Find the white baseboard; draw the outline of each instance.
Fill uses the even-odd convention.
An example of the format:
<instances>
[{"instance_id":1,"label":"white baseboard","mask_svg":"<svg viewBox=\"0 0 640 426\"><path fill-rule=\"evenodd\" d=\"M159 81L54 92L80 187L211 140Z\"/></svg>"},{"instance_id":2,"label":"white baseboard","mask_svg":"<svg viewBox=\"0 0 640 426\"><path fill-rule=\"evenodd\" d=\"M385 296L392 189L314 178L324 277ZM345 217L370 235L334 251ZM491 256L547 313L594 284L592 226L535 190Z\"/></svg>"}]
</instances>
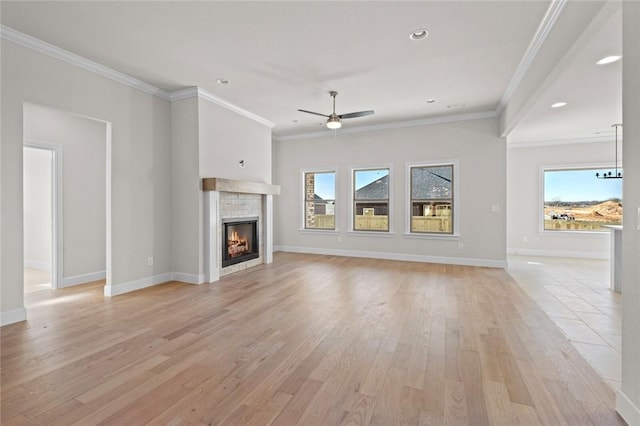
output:
<instances>
[{"instance_id":1,"label":"white baseboard","mask_svg":"<svg viewBox=\"0 0 640 426\"><path fill-rule=\"evenodd\" d=\"M631 401L621 390L616 391L616 410L625 421L631 426L636 426L640 425L640 408Z\"/></svg>"},{"instance_id":2,"label":"white baseboard","mask_svg":"<svg viewBox=\"0 0 640 426\"><path fill-rule=\"evenodd\" d=\"M110 297L134 291L160 284L168 282L172 280L172 273L166 273L148 277L115 285L106 285L104 288L104 295Z\"/></svg>"},{"instance_id":3,"label":"white baseboard","mask_svg":"<svg viewBox=\"0 0 640 426\"><path fill-rule=\"evenodd\" d=\"M18 322L24 321L27 319L27 315L26 308L23 307L18 309L2 312L0 314L0 326L4 326Z\"/></svg>"},{"instance_id":4,"label":"white baseboard","mask_svg":"<svg viewBox=\"0 0 640 426\"><path fill-rule=\"evenodd\" d=\"M581 258L586 259L593 259L610 260L610 252L588 252L574 251L552 250L529 249L517 248L507 248L507 253L512 254L533 256L552 257Z\"/></svg>"},{"instance_id":5,"label":"white baseboard","mask_svg":"<svg viewBox=\"0 0 640 426\"><path fill-rule=\"evenodd\" d=\"M201 284L205 283L205 274L200 275L192 274L177 272L172 272L172 280L177 281L183 282L191 284Z\"/></svg>"},{"instance_id":6,"label":"white baseboard","mask_svg":"<svg viewBox=\"0 0 640 426\"><path fill-rule=\"evenodd\" d=\"M274 251L292 252L299 253L329 255L351 257L369 258L391 260L446 264L501 268L506 268L507 264L506 260L500 260L469 258L445 257L407 254L401 253L395 253L353 250L341 250L305 247L285 246L274 246Z\"/></svg>"},{"instance_id":7,"label":"white baseboard","mask_svg":"<svg viewBox=\"0 0 640 426\"><path fill-rule=\"evenodd\" d=\"M35 269L40 270L52 272L52 267L51 263L38 261L31 259L24 259L24 267L27 268Z\"/></svg>"},{"instance_id":8,"label":"white baseboard","mask_svg":"<svg viewBox=\"0 0 640 426\"><path fill-rule=\"evenodd\" d=\"M64 288L87 283L100 280L106 280L106 271L99 271L96 272L85 274L68 277L63 277L61 285L60 283L60 288Z\"/></svg>"}]
</instances>

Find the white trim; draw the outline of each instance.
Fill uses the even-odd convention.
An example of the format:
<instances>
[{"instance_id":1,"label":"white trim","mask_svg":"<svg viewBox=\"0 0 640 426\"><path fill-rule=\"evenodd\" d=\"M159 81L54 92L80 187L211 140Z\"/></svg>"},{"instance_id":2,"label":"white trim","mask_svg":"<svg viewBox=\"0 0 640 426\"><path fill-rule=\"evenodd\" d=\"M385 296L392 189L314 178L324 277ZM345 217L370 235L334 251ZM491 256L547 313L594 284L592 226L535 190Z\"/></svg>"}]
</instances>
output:
<instances>
[{"instance_id":1,"label":"white trim","mask_svg":"<svg viewBox=\"0 0 640 426\"><path fill-rule=\"evenodd\" d=\"M159 97L165 100L170 100L170 94L152 85L75 54L71 52L1 24L1 38L70 64L109 79L151 95Z\"/></svg>"},{"instance_id":2,"label":"white trim","mask_svg":"<svg viewBox=\"0 0 640 426\"><path fill-rule=\"evenodd\" d=\"M31 259L24 259L24 267L27 268L34 269L51 272L52 268L52 267L51 263L47 262L43 262Z\"/></svg>"},{"instance_id":3,"label":"white trim","mask_svg":"<svg viewBox=\"0 0 640 426\"><path fill-rule=\"evenodd\" d=\"M547 140L523 142L507 142L506 146L509 149L523 148L556 146L561 145L581 144L605 142L613 142L616 138L612 135L605 136L586 137L578 138L561 139L551 140ZM619 138L619 142L622 142L622 138Z\"/></svg>"},{"instance_id":4,"label":"white trim","mask_svg":"<svg viewBox=\"0 0 640 426\"><path fill-rule=\"evenodd\" d=\"M507 248L507 254L523 255L528 256L532 256L562 258L562 257L569 258L596 259L605 260L609 260L610 256L609 251L599 252L586 252L576 251L554 250L533 249L513 248Z\"/></svg>"},{"instance_id":5,"label":"white trim","mask_svg":"<svg viewBox=\"0 0 640 426\"><path fill-rule=\"evenodd\" d=\"M301 232L316 233L339 233L338 223L339 217L338 198L339 178L338 167L331 168L306 168L300 169L301 185L300 184L301 202L299 203L300 213L300 224L299 231ZM322 229L306 228L306 182L305 175L309 173L319 174L324 173L334 173L334 229Z\"/></svg>"},{"instance_id":6,"label":"white trim","mask_svg":"<svg viewBox=\"0 0 640 426\"><path fill-rule=\"evenodd\" d=\"M503 95L498 104L496 111L499 114L501 114L524 77L539 51L555 24L566 4L566 0L552 0L533 38L527 48L508 84Z\"/></svg>"},{"instance_id":7,"label":"white trim","mask_svg":"<svg viewBox=\"0 0 640 426\"><path fill-rule=\"evenodd\" d=\"M349 226L347 232L351 235L374 235L387 234L388 237L394 234L393 223L393 179L393 163L378 163L376 164L357 166L349 166L348 168L350 177L349 196ZM356 190L355 185L355 171L367 171L382 170L387 168L388 172L388 213L387 217L388 223L388 230L382 231L356 230L355 227L355 214L354 210L355 204L355 194Z\"/></svg>"},{"instance_id":8,"label":"white trim","mask_svg":"<svg viewBox=\"0 0 640 426\"><path fill-rule=\"evenodd\" d=\"M460 190L460 164L459 159L448 159L420 162L409 162L405 163L405 236L410 237L449 239L460 239L460 213L461 209L459 208L460 198L459 194ZM453 219L453 234L448 234L411 232L411 216L412 212L411 199L411 182L410 169L413 167L436 167L439 166L453 166L453 194L452 201L453 207L452 211Z\"/></svg>"},{"instance_id":9,"label":"white trim","mask_svg":"<svg viewBox=\"0 0 640 426\"><path fill-rule=\"evenodd\" d=\"M17 322L26 321L27 317L26 307L21 307L23 308L16 309L9 311L5 311L0 313L0 326L3 326L15 323Z\"/></svg>"},{"instance_id":10,"label":"white trim","mask_svg":"<svg viewBox=\"0 0 640 426\"><path fill-rule=\"evenodd\" d=\"M104 280L106 279L106 271L99 271L90 273L73 276L63 278L63 279L59 288L64 288L84 284L95 281Z\"/></svg>"},{"instance_id":11,"label":"white trim","mask_svg":"<svg viewBox=\"0 0 640 426\"><path fill-rule=\"evenodd\" d=\"M171 275L173 281L178 281L186 283L199 285L205 283L205 275L203 274L198 275L178 272L172 272Z\"/></svg>"},{"instance_id":12,"label":"white trim","mask_svg":"<svg viewBox=\"0 0 640 426\"><path fill-rule=\"evenodd\" d=\"M577 170L594 169L604 169L615 168L615 164L612 167L611 163L578 163L572 164L560 163L562 164L548 165L540 165L539 168L538 191L538 205L541 210L538 211L538 230L540 235L558 234L561 232L571 234L571 236L580 235L585 235L602 234L602 231L582 231L578 230L572 231L569 230L563 231L546 230L544 227L544 177L545 171ZM619 164L618 167L621 168L623 164ZM604 233L609 234L606 231Z\"/></svg>"},{"instance_id":13,"label":"white trim","mask_svg":"<svg viewBox=\"0 0 640 426\"><path fill-rule=\"evenodd\" d=\"M113 268L113 263L112 258L113 248L112 229L113 231L112 220L112 123L107 121L105 123L105 140L106 160L105 171L106 175L105 194L105 231L106 235L105 240L106 250L105 257L106 279L106 286L110 286L112 284Z\"/></svg>"},{"instance_id":14,"label":"white trim","mask_svg":"<svg viewBox=\"0 0 640 426\"><path fill-rule=\"evenodd\" d=\"M220 191L205 191L204 196L203 208L204 224L204 259L205 281L211 283L219 280L221 273L221 258L222 254L219 242L221 237L219 237L220 206Z\"/></svg>"},{"instance_id":15,"label":"white trim","mask_svg":"<svg viewBox=\"0 0 640 426\"><path fill-rule=\"evenodd\" d=\"M131 292L171 281L173 274L171 273L165 273L144 278L115 285L106 285L104 288L104 296L110 297Z\"/></svg>"},{"instance_id":16,"label":"white trim","mask_svg":"<svg viewBox=\"0 0 640 426\"><path fill-rule=\"evenodd\" d=\"M338 256L403 261L445 264L500 268L507 268L507 262L501 260L466 258L432 256L370 251L350 250L343 250L308 247L286 246L277 246L273 249L277 251L299 253Z\"/></svg>"},{"instance_id":17,"label":"white trim","mask_svg":"<svg viewBox=\"0 0 640 426\"><path fill-rule=\"evenodd\" d=\"M616 394L615 407L620 416L631 426L636 425L640 425L640 407L632 402L621 389L617 389Z\"/></svg>"},{"instance_id":18,"label":"white trim","mask_svg":"<svg viewBox=\"0 0 640 426\"><path fill-rule=\"evenodd\" d=\"M197 97L227 109L238 114L271 128L275 127L275 123L272 122L232 103L209 92L204 89L195 86L175 91L170 93L169 97L172 102Z\"/></svg>"},{"instance_id":19,"label":"white trim","mask_svg":"<svg viewBox=\"0 0 640 426\"><path fill-rule=\"evenodd\" d=\"M51 247L51 288L54 289L60 288L63 277L63 259L64 253L63 246L63 225L64 221L63 216L63 181L63 145L55 143L30 139L23 139L23 148L40 149L50 151L52 156L52 173L51 178L52 188L52 205L51 220L52 224Z\"/></svg>"},{"instance_id":20,"label":"white trim","mask_svg":"<svg viewBox=\"0 0 640 426\"><path fill-rule=\"evenodd\" d=\"M351 128L341 128L337 133L341 135L364 133L374 131L386 130L447 123L499 117L497 111L484 111L474 113L451 115L415 120L394 122L366 126ZM274 135L272 140L279 141L296 140L332 136L334 135L334 131L326 130L326 131L280 136Z\"/></svg>"},{"instance_id":21,"label":"white trim","mask_svg":"<svg viewBox=\"0 0 640 426\"><path fill-rule=\"evenodd\" d=\"M264 247L263 259L265 264L269 264L273 262L273 242L274 238L273 227L273 194L265 194L263 198L264 202L263 221L264 227L263 231Z\"/></svg>"}]
</instances>

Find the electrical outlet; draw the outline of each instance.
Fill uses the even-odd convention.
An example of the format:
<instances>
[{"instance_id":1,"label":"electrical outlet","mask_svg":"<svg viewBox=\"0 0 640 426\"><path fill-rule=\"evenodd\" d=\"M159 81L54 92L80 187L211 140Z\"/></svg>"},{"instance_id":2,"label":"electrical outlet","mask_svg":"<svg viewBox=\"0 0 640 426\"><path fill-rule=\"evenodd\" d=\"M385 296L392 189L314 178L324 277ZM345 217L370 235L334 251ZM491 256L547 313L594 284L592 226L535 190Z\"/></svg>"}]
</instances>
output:
<instances>
[{"instance_id":1,"label":"electrical outlet","mask_svg":"<svg viewBox=\"0 0 640 426\"><path fill-rule=\"evenodd\" d=\"M522 239L523 242L526 243L528 242L528 236L523 236Z\"/></svg>"},{"instance_id":2,"label":"electrical outlet","mask_svg":"<svg viewBox=\"0 0 640 426\"><path fill-rule=\"evenodd\" d=\"M458 245L458 249L461 250L462 250L464 246L462 242L459 242Z\"/></svg>"},{"instance_id":3,"label":"electrical outlet","mask_svg":"<svg viewBox=\"0 0 640 426\"><path fill-rule=\"evenodd\" d=\"M500 208L498 204L494 204L492 205L491 206L491 212L499 212L500 210Z\"/></svg>"},{"instance_id":4,"label":"electrical outlet","mask_svg":"<svg viewBox=\"0 0 640 426\"><path fill-rule=\"evenodd\" d=\"M148 266L153 266L154 264L154 258L152 257L148 257Z\"/></svg>"}]
</instances>

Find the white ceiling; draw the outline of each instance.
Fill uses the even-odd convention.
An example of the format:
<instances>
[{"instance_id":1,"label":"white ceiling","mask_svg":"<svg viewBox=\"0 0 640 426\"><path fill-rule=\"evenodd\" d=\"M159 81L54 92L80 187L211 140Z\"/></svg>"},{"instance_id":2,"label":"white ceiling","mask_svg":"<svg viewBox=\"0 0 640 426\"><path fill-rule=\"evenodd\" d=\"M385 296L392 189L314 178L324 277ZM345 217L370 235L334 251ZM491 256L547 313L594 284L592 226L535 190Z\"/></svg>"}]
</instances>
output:
<instances>
[{"instance_id":1,"label":"white ceiling","mask_svg":"<svg viewBox=\"0 0 640 426\"><path fill-rule=\"evenodd\" d=\"M322 118L296 111L300 108L328 114L331 110L330 89L340 92L335 105L338 114L374 108L374 116L344 120L343 130L452 115L495 111L550 5L551 1L299 1L99 2L23 2L1 1L2 24L170 92L193 85L276 124L272 133L279 137L325 130ZM549 77L522 110L508 140L516 142L592 137L598 132L610 132L610 125L621 120L621 63L601 67L594 64L600 57L621 52L620 9L611 7L590 24L576 40L563 40L571 47L559 62L548 65ZM409 33L418 28L429 29L429 37L420 41L409 40ZM559 99L569 103L560 110L551 110L548 106ZM552 35L557 39L563 37L562 28L553 28ZM579 13L579 7L565 8L562 13ZM215 82L220 77L231 82L225 87ZM571 15L557 23L572 22Z\"/></svg>"}]
</instances>

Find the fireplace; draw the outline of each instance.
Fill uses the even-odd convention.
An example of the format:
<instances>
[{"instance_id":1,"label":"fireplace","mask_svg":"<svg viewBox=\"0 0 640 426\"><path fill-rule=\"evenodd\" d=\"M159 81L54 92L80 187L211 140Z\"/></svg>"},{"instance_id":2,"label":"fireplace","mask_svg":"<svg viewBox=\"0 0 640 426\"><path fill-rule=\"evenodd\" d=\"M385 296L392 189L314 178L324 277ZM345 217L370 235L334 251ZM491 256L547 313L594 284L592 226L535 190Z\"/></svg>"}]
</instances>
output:
<instances>
[{"instance_id":1,"label":"fireplace","mask_svg":"<svg viewBox=\"0 0 640 426\"><path fill-rule=\"evenodd\" d=\"M223 236L222 243L222 267L228 266L254 259L259 258L258 223L258 217L250 217L248 218L242 218L222 219Z\"/></svg>"}]
</instances>

